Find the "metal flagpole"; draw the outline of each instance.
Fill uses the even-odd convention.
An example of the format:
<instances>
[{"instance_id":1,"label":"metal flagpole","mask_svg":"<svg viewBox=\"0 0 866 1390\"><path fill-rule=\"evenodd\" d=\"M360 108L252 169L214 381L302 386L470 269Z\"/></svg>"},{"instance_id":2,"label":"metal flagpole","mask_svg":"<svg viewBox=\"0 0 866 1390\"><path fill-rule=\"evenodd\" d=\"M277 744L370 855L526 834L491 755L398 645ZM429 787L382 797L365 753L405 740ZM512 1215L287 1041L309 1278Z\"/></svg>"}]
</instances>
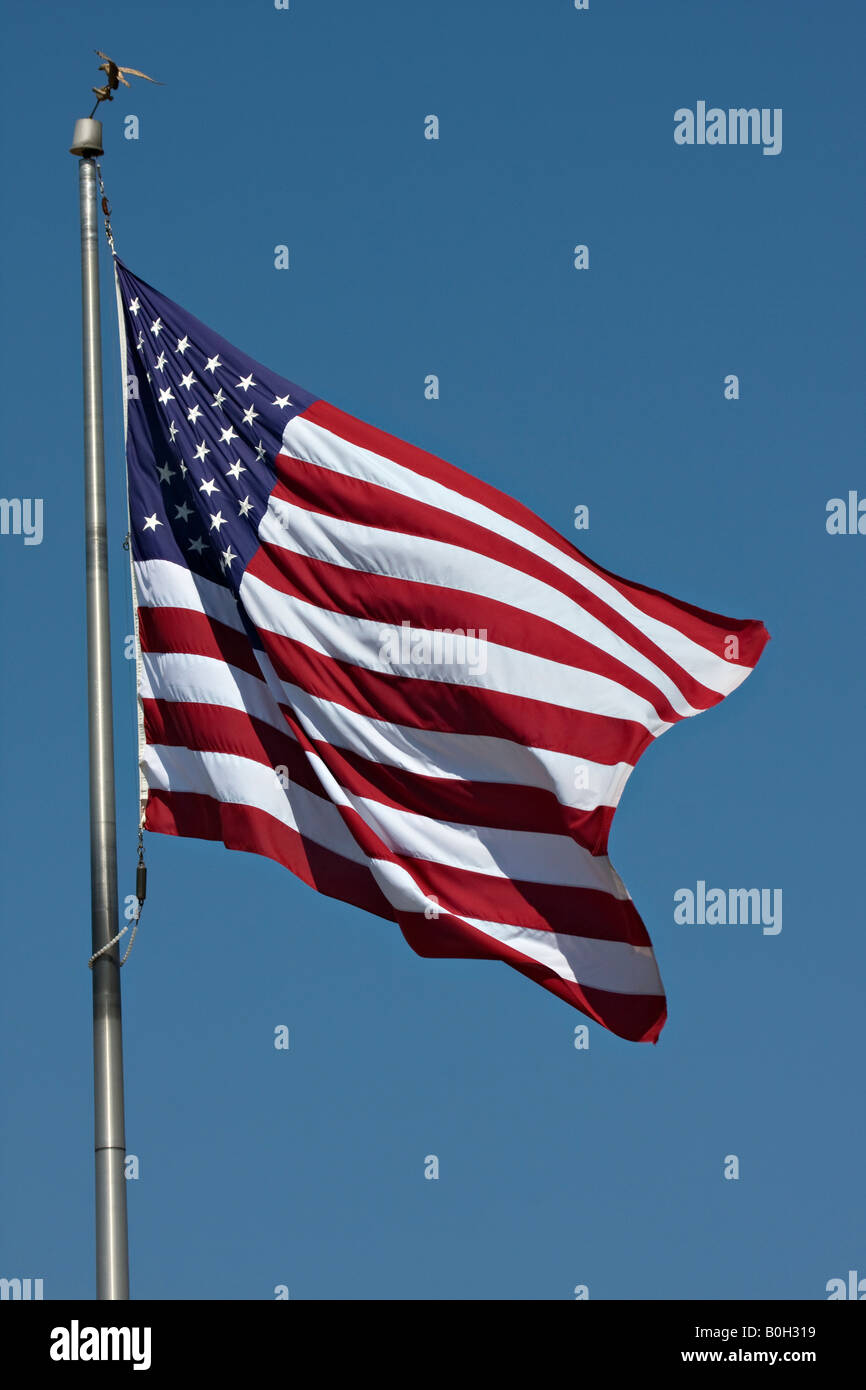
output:
<instances>
[{"instance_id":1,"label":"metal flagpole","mask_svg":"<svg viewBox=\"0 0 866 1390\"><path fill-rule=\"evenodd\" d=\"M121 1009L120 964L117 943L104 950L116 935L118 915L113 738L105 489L96 170L95 157L102 154L102 123L87 117L76 122L71 153L79 156L79 183L83 325L83 382L85 479L85 527L89 740L92 952L93 996L95 1160L95 1206L97 1299L124 1300L129 1298Z\"/></svg>"}]
</instances>

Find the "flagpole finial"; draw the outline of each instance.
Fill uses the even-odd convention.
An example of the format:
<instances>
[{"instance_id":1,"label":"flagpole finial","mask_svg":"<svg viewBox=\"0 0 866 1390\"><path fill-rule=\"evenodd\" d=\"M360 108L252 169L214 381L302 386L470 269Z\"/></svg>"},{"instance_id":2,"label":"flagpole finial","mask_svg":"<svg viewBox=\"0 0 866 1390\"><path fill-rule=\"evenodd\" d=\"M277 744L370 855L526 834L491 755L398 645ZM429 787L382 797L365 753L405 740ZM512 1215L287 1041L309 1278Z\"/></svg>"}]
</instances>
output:
<instances>
[{"instance_id":1,"label":"flagpole finial","mask_svg":"<svg viewBox=\"0 0 866 1390\"><path fill-rule=\"evenodd\" d=\"M88 157L99 156L104 153L102 141L103 135L102 122L91 117L76 119L73 136L73 142L69 152L77 156Z\"/></svg>"},{"instance_id":2,"label":"flagpole finial","mask_svg":"<svg viewBox=\"0 0 866 1390\"><path fill-rule=\"evenodd\" d=\"M139 70L129 67L123 67L117 64L100 50L95 50L96 55L105 61L99 65L99 70L106 74L106 83L101 87L91 88L97 99L91 114L91 117L101 102L113 100L113 93L118 90L120 85L131 87L126 76L132 76L144 79L156 85L164 85Z\"/></svg>"}]
</instances>

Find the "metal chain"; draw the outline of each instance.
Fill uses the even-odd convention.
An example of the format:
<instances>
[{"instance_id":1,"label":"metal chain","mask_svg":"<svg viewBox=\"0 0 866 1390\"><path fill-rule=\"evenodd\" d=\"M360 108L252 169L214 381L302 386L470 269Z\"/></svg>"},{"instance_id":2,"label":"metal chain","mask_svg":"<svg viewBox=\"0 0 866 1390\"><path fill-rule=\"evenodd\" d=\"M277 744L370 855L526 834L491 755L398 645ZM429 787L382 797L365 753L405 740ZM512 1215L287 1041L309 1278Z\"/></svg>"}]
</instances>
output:
<instances>
[{"instance_id":1,"label":"metal chain","mask_svg":"<svg viewBox=\"0 0 866 1390\"><path fill-rule=\"evenodd\" d=\"M96 161L96 168L101 199L101 205L104 218L105 231L107 240L110 248L113 255L116 255L113 236L110 219L111 213L110 205L106 194L101 172L101 165Z\"/></svg>"}]
</instances>

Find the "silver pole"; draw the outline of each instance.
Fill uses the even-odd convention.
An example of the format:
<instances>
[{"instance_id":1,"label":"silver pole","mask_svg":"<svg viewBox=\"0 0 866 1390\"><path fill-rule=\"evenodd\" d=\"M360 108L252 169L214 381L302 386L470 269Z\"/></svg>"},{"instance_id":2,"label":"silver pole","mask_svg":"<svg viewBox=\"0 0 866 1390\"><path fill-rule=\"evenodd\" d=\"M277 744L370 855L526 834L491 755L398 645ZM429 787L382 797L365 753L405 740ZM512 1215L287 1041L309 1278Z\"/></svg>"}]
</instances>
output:
<instances>
[{"instance_id":1,"label":"silver pole","mask_svg":"<svg viewBox=\"0 0 866 1390\"><path fill-rule=\"evenodd\" d=\"M84 410L87 663L89 698L89 737L92 949L94 955L116 935L118 916L113 737L104 458L96 168L93 156L101 154L101 122L90 120L77 122L72 153L80 155L79 174L83 324L83 402ZM97 1296L101 1301L129 1299L128 1264L120 968L117 944L93 961L94 1112L95 1128L95 1213Z\"/></svg>"}]
</instances>

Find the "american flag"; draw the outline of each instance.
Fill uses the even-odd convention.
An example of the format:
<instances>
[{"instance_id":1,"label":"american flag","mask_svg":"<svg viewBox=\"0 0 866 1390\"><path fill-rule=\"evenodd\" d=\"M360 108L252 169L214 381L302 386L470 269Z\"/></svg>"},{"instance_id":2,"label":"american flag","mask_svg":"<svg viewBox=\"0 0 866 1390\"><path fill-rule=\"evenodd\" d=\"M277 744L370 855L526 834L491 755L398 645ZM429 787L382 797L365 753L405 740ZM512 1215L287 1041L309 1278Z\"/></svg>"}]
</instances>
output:
<instances>
[{"instance_id":1,"label":"american flag","mask_svg":"<svg viewBox=\"0 0 866 1390\"><path fill-rule=\"evenodd\" d=\"M719 702L749 674L769 637L761 623L712 614L602 570L520 503L438 458L358 420L255 362L117 262L118 296L125 343L129 516L136 610L143 821L149 831L204 838L274 858L318 891L395 922L420 956L489 958L507 963L623 1038L655 1042L667 1017L664 993L648 933L606 852L612 817L626 781L643 750L671 725Z\"/></svg>"}]
</instances>

